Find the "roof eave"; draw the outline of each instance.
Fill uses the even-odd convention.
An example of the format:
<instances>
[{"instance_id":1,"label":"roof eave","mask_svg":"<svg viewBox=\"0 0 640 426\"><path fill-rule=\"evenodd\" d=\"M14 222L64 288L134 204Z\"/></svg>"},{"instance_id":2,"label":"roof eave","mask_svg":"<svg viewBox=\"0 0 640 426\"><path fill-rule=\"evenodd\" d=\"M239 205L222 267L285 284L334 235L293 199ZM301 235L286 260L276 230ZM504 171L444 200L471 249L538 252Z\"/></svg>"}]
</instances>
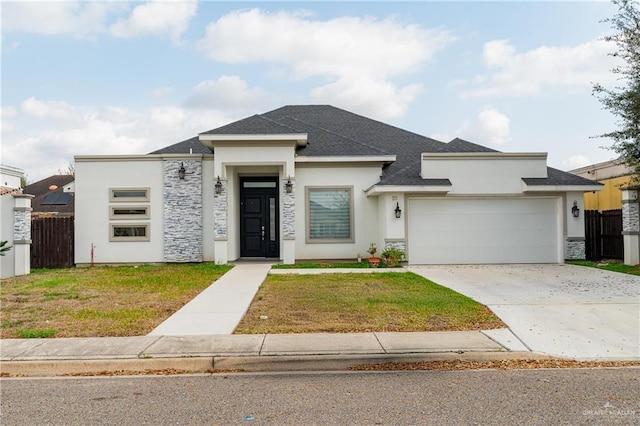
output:
<instances>
[{"instance_id":1,"label":"roof eave","mask_svg":"<svg viewBox=\"0 0 640 426\"><path fill-rule=\"evenodd\" d=\"M366 196L378 196L387 193L414 193L437 194L447 194L451 189L452 185L380 185L376 184L365 190Z\"/></svg>"},{"instance_id":2,"label":"roof eave","mask_svg":"<svg viewBox=\"0 0 640 426\"><path fill-rule=\"evenodd\" d=\"M536 193L559 192L590 192L599 191L603 189L604 185L599 184L581 185L529 185L523 182L523 193Z\"/></svg>"},{"instance_id":3,"label":"roof eave","mask_svg":"<svg viewBox=\"0 0 640 426\"><path fill-rule=\"evenodd\" d=\"M206 147L213 148L216 143L233 142L262 142L267 143L276 142L294 142L299 147L303 147L307 146L308 134L306 133L267 134L213 134L201 133L199 135L199 139Z\"/></svg>"},{"instance_id":4,"label":"roof eave","mask_svg":"<svg viewBox=\"0 0 640 426\"><path fill-rule=\"evenodd\" d=\"M396 155L347 155L343 156L296 156L295 161L297 163L373 163L387 165L396 161Z\"/></svg>"}]
</instances>

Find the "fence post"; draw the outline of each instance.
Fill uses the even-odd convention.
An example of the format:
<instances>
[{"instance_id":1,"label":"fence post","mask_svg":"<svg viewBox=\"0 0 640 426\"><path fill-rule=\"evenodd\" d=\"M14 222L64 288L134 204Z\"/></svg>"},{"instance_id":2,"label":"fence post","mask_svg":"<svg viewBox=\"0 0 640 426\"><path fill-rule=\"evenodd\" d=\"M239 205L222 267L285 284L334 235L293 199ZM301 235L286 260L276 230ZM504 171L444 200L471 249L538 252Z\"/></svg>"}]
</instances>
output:
<instances>
[{"instance_id":1,"label":"fence post","mask_svg":"<svg viewBox=\"0 0 640 426\"><path fill-rule=\"evenodd\" d=\"M638 188L621 188L622 192L623 233L624 247L624 263L630 265L635 265L640 264L640 207L638 197Z\"/></svg>"},{"instance_id":2,"label":"fence post","mask_svg":"<svg viewBox=\"0 0 640 426\"><path fill-rule=\"evenodd\" d=\"M13 241L15 253L15 275L17 276L29 274L31 268L30 264L31 232L31 199L34 198L33 195L23 194L14 194L13 197L15 199L14 216L14 237Z\"/></svg>"}]
</instances>

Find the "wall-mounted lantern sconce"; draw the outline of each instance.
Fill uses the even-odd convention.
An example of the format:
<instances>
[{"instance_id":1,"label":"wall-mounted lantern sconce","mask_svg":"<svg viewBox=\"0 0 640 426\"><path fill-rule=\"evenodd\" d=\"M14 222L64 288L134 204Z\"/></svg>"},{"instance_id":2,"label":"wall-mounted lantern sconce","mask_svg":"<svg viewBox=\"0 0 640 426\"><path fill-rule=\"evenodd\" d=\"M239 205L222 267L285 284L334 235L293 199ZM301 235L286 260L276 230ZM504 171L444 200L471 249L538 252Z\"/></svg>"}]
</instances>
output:
<instances>
[{"instance_id":1,"label":"wall-mounted lantern sconce","mask_svg":"<svg viewBox=\"0 0 640 426\"><path fill-rule=\"evenodd\" d=\"M577 201L574 201L573 204L573 206L571 210L573 217L578 218L580 213L580 210L577 204Z\"/></svg>"},{"instance_id":2,"label":"wall-mounted lantern sconce","mask_svg":"<svg viewBox=\"0 0 640 426\"><path fill-rule=\"evenodd\" d=\"M218 175L215 185L215 193L219 195L221 194L222 190L222 183L219 176Z\"/></svg>"},{"instance_id":3,"label":"wall-mounted lantern sconce","mask_svg":"<svg viewBox=\"0 0 640 426\"><path fill-rule=\"evenodd\" d=\"M394 210L396 219L401 217L401 213L402 211L400 207L398 201L395 209Z\"/></svg>"},{"instance_id":4,"label":"wall-mounted lantern sconce","mask_svg":"<svg viewBox=\"0 0 640 426\"><path fill-rule=\"evenodd\" d=\"M181 161L181 165L179 171L178 169L178 173L179 179L184 180L186 175L186 170L183 163Z\"/></svg>"},{"instance_id":5,"label":"wall-mounted lantern sconce","mask_svg":"<svg viewBox=\"0 0 640 426\"><path fill-rule=\"evenodd\" d=\"M285 184L285 190L287 194L291 194L293 190L293 184L291 181L290 176Z\"/></svg>"}]
</instances>

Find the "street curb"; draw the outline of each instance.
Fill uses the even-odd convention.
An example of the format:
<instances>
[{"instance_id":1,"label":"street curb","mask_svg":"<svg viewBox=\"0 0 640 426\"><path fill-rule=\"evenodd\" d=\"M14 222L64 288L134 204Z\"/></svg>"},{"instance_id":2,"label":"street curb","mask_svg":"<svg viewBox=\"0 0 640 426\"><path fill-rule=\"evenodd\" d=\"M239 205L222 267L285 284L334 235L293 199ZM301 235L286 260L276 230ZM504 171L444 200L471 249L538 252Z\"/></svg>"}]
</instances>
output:
<instances>
[{"instance_id":1,"label":"street curb","mask_svg":"<svg viewBox=\"0 0 640 426\"><path fill-rule=\"evenodd\" d=\"M435 353L387 354L363 355L327 355L273 356L218 357L214 358L214 368L223 370L236 369L251 372L296 371L320 371L343 370L360 365L367 365L387 363L406 363L430 361L447 361L454 360L483 362L488 361L519 359L553 359L547 355L529 352L467 352L463 353L451 352Z\"/></svg>"},{"instance_id":2,"label":"street curb","mask_svg":"<svg viewBox=\"0 0 640 426\"><path fill-rule=\"evenodd\" d=\"M107 375L115 373L146 373L150 374L164 370L175 370L176 374L181 373L205 373L214 370L238 370L246 372L326 371L343 370L359 365L367 365L385 363L404 363L430 361L449 361L454 360L484 362L488 361L522 359L552 359L552 356L531 352L442 352L432 353L357 355L317 355L255 356L231 356L127 359L19 361L5 361L0 364L0 372L3 377L50 377L70 375Z\"/></svg>"}]
</instances>

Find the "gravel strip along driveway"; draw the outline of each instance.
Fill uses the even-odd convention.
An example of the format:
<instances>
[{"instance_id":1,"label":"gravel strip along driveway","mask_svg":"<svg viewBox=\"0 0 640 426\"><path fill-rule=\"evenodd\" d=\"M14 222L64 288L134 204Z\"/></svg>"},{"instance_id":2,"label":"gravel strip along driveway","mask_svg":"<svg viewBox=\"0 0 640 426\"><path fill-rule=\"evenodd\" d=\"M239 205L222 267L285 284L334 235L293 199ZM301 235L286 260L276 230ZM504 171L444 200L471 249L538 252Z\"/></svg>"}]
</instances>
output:
<instances>
[{"instance_id":1,"label":"gravel strip along driveway","mask_svg":"<svg viewBox=\"0 0 640 426\"><path fill-rule=\"evenodd\" d=\"M573 265L532 264L532 265L437 265L411 266L409 270L470 297L486 305L507 324L511 331L532 351L582 360L640 360L640 277Z\"/></svg>"}]
</instances>

